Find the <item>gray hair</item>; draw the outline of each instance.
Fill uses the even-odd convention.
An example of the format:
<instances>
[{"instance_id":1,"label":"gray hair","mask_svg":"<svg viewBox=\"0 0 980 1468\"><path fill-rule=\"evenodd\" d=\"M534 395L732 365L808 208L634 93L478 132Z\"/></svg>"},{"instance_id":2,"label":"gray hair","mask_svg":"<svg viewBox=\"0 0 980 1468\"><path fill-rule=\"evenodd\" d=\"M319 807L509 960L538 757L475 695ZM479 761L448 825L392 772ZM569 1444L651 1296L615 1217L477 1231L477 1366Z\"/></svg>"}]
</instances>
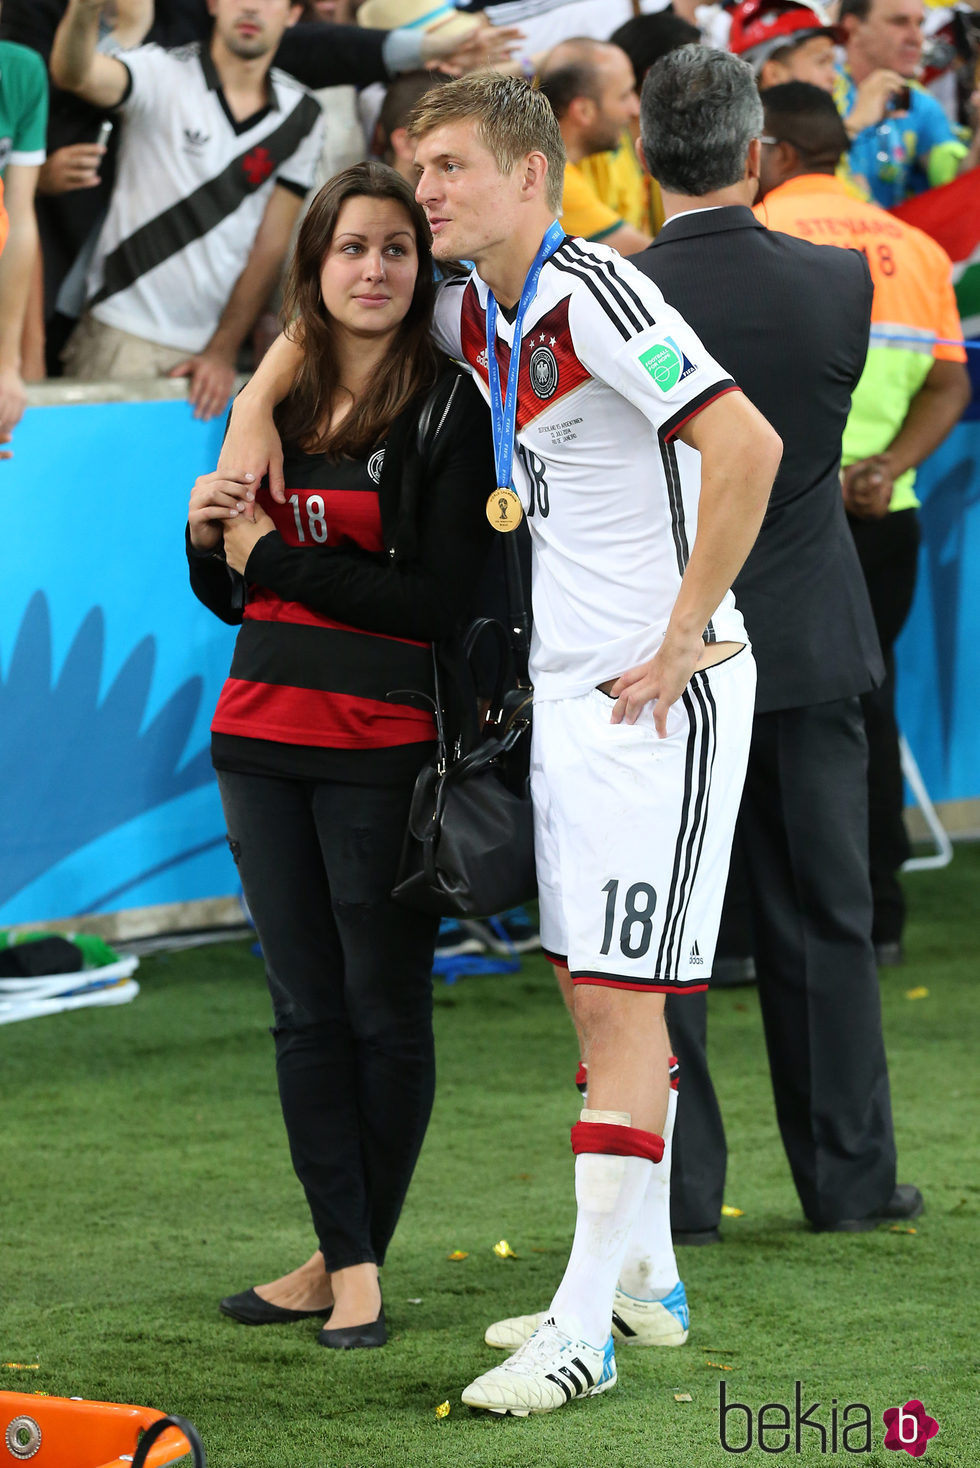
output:
<instances>
[{"instance_id":1,"label":"gray hair","mask_svg":"<svg viewBox=\"0 0 980 1468\"><path fill-rule=\"evenodd\" d=\"M690 43L664 56L648 70L641 92L641 133L643 149L650 173L667 192L699 197L739 182L743 177L749 143L764 131L762 106L752 68L735 55Z\"/></svg>"}]
</instances>

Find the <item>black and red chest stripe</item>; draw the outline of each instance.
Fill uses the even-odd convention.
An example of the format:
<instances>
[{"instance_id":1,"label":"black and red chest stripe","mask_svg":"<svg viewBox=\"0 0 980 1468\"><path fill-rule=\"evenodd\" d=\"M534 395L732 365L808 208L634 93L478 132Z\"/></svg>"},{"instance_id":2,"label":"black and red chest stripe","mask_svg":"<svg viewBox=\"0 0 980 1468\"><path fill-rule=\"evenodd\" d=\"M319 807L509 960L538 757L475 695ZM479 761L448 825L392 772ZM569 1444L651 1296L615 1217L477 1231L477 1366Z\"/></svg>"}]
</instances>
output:
<instances>
[{"instance_id":1,"label":"black and red chest stripe","mask_svg":"<svg viewBox=\"0 0 980 1468\"><path fill-rule=\"evenodd\" d=\"M517 427L522 429L590 378L590 374L575 354L568 322L569 296L566 296L523 333L518 388ZM461 315L461 335L464 360L489 384L485 313L480 304L475 285L470 281L465 290ZM498 336L496 345L502 395L505 390L512 349Z\"/></svg>"},{"instance_id":2,"label":"black and red chest stripe","mask_svg":"<svg viewBox=\"0 0 980 1468\"><path fill-rule=\"evenodd\" d=\"M281 537L290 546L313 548L321 544L336 546L347 544L373 551L383 550L383 541L378 487L385 452L382 446L365 460L328 462L322 456L304 455L285 460L284 471L289 486L284 505L275 501L263 485L257 496L260 506L272 518Z\"/></svg>"}]
</instances>

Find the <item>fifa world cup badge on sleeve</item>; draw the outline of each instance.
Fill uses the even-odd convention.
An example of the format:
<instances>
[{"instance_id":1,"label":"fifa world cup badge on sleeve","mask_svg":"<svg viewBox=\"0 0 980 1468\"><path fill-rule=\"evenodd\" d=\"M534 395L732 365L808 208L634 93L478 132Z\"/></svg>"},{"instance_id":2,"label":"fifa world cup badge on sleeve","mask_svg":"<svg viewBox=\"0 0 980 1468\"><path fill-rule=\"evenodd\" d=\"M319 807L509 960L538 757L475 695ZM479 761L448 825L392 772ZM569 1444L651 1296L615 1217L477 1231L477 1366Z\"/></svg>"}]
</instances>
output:
<instances>
[{"instance_id":1,"label":"fifa world cup badge on sleeve","mask_svg":"<svg viewBox=\"0 0 980 1468\"><path fill-rule=\"evenodd\" d=\"M681 382L694 373L696 368L676 342L669 335L664 340L653 345L641 353L638 359L640 364L652 379L655 385L662 394L667 395Z\"/></svg>"},{"instance_id":2,"label":"fifa world cup badge on sleeve","mask_svg":"<svg viewBox=\"0 0 980 1468\"><path fill-rule=\"evenodd\" d=\"M487 518L492 527L500 533L509 533L517 528L523 516L523 510L518 496L512 488L499 487L489 496L486 507Z\"/></svg>"}]
</instances>

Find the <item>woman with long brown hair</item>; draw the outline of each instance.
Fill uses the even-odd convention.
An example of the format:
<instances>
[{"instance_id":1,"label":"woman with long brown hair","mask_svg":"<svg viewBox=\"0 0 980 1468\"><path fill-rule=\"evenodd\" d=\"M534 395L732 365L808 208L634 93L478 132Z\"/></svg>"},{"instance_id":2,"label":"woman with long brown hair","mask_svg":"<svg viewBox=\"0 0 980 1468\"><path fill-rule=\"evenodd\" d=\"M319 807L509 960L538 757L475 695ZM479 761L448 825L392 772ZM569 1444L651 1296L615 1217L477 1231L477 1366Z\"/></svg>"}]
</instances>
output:
<instances>
[{"instance_id":1,"label":"woman with long brown hair","mask_svg":"<svg viewBox=\"0 0 980 1468\"><path fill-rule=\"evenodd\" d=\"M305 1190L319 1247L298 1270L221 1301L223 1312L247 1324L267 1324L331 1315L319 1343L341 1349L385 1344L386 1327L378 1277L424 1137L434 1090L430 971L437 923L390 900L415 777L434 746L434 721L420 694L432 696L432 645L461 622L492 535L483 508L494 481L488 415L472 382L436 353L429 339L433 278L428 225L407 184L384 165L367 162L340 173L320 190L302 225L286 291L287 332L305 345L304 365L276 416L285 449L285 492L212 473L197 480L190 501L187 542L192 588L211 612L242 627L212 726L212 748L231 846L264 953L272 1002L278 1085L294 1168Z\"/></svg>"}]
</instances>

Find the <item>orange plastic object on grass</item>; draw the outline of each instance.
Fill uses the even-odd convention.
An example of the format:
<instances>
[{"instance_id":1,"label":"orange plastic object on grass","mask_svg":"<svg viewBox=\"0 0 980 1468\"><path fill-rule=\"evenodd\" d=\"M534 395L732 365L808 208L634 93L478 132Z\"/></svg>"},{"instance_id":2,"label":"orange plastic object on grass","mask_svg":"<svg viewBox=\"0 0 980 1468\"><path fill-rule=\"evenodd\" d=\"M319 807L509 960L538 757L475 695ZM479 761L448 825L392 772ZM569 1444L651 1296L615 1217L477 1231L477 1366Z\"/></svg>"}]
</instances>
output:
<instances>
[{"instance_id":1,"label":"orange plastic object on grass","mask_svg":"<svg viewBox=\"0 0 980 1468\"><path fill-rule=\"evenodd\" d=\"M148 1407L79 1400L36 1394L0 1391L0 1465L4 1468L30 1463L31 1468L130 1468L141 1432L166 1414ZM191 1454L192 1448L184 1434L176 1427L168 1429L149 1449L146 1468L161 1468Z\"/></svg>"}]
</instances>

